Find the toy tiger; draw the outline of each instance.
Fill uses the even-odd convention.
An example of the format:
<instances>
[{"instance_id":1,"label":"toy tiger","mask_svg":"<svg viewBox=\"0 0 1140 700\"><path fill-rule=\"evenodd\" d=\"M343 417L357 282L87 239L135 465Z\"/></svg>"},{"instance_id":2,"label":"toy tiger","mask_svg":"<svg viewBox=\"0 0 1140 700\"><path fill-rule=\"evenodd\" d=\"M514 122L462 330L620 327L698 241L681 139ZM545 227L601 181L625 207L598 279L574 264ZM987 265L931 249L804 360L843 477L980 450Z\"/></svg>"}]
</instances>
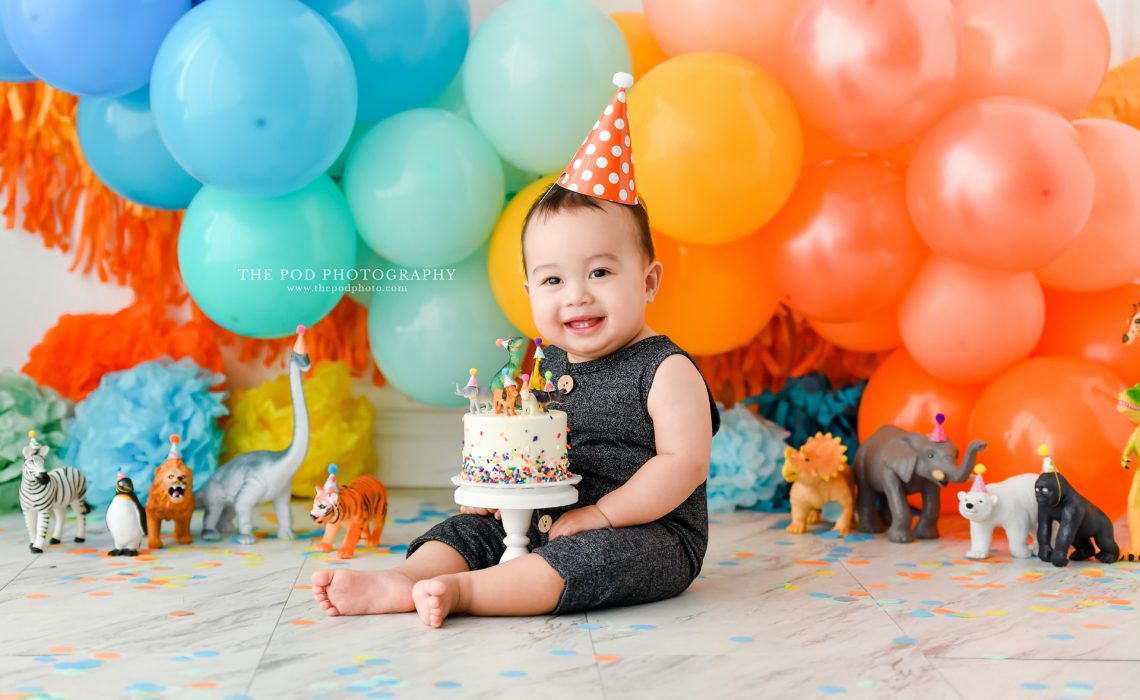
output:
<instances>
[{"instance_id":1,"label":"toy tiger","mask_svg":"<svg viewBox=\"0 0 1140 700\"><path fill-rule=\"evenodd\" d=\"M363 531L368 545L375 546L379 544L388 509L388 501L386 489L380 481L369 475L360 476L342 488L338 488L336 481L337 465L331 464L329 468L329 477L323 487L315 487L316 494L310 515L318 525L325 525L325 533L321 541L315 543L315 549L324 552L332 551L337 532L342 527L348 528L341 547L336 554L343 560L354 557L354 549Z\"/></svg>"}]
</instances>

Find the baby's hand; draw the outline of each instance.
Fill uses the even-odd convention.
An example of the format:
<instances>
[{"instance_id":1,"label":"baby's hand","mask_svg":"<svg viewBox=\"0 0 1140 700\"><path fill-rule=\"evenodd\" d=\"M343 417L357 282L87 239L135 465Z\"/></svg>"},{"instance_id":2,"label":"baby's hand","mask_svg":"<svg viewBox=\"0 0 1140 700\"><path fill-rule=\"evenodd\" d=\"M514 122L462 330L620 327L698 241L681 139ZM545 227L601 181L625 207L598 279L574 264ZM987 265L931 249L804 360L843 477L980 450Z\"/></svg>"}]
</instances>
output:
<instances>
[{"instance_id":1,"label":"baby's hand","mask_svg":"<svg viewBox=\"0 0 1140 700\"><path fill-rule=\"evenodd\" d=\"M502 519L498 509L477 508L468 506L461 505L459 510L461 514L471 514L483 516L493 514L496 519Z\"/></svg>"},{"instance_id":2,"label":"baby's hand","mask_svg":"<svg viewBox=\"0 0 1140 700\"><path fill-rule=\"evenodd\" d=\"M549 533L549 541L561 536L569 536L583 531L610 528L610 523L597 506L592 505L571 510L562 515L554 524Z\"/></svg>"}]
</instances>

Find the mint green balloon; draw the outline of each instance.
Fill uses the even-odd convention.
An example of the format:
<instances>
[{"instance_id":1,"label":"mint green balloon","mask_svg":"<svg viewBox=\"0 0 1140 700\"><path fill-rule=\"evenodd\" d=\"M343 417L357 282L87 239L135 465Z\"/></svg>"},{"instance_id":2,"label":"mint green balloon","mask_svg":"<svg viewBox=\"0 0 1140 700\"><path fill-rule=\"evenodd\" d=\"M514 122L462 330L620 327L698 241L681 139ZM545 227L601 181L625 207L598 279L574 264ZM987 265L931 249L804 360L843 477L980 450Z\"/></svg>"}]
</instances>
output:
<instances>
[{"instance_id":1,"label":"mint green balloon","mask_svg":"<svg viewBox=\"0 0 1140 700\"><path fill-rule=\"evenodd\" d=\"M611 79L616 72L632 72L632 61L625 39L612 18L587 0L508 0L483 21L471 43L463 70L465 100L474 122L504 158L527 172L560 174L616 91Z\"/></svg>"},{"instance_id":2,"label":"mint green balloon","mask_svg":"<svg viewBox=\"0 0 1140 700\"><path fill-rule=\"evenodd\" d=\"M446 266L466 258L487 241L503 207L504 181L501 163L493 147L472 123L452 113L440 109L424 108L401 112L378 123L362 137L348 158L341 184L361 236L377 254L396 263L411 266Z\"/></svg>"},{"instance_id":3,"label":"mint green balloon","mask_svg":"<svg viewBox=\"0 0 1140 700\"><path fill-rule=\"evenodd\" d=\"M298 324L313 326L331 311L343 295L343 289L338 292L320 291L319 284L330 288L337 285L336 272L352 269L356 259L356 239L350 214L340 191L328 177L323 175L297 192L271 198L248 197L204 185L188 206L180 231L178 252L181 272L192 299L215 323L240 335L257 338L292 336Z\"/></svg>"},{"instance_id":4,"label":"mint green balloon","mask_svg":"<svg viewBox=\"0 0 1140 700\"><path fill-rule=\"evenodd\" d=\"M439 280L404 281L394 280L384 283L395 287L406 286L406 291L377 291L369 304L368 331L372 354L385 377L397 390L418 402L443 407L464 407L467 401L454 395L456 382L462 388L469 379L468 369L476 366L480 383L486 385L507 360L507 353L495 344L496 339L520 335L500 309L490 288L487 260L488 250L485 245L470 257L445 271ZM406 274L422 274L422 270L403 268Z\"/></svg>"}]
</instances>

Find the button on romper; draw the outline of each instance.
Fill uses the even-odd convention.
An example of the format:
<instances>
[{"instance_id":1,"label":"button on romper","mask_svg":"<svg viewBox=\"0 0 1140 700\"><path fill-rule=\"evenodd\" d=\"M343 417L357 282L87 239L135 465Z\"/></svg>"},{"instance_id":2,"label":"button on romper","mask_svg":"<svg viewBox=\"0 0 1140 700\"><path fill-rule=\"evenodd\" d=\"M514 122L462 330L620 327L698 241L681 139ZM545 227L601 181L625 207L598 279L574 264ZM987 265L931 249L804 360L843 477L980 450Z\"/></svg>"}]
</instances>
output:
<instances>
[{"instance_id":1,"label":"button on romper","mask_svg":"<svg viewBox=\"0 0 1140 700\"><path fill-rule=\"evenodd\" d=\"M699 574L708 542L706 483L701 483L685 501L661 519L644 525L586 531L548 541L547 533L540 532L537 523L544 514L555 520L566 511L593 504L628 481L656 453L653 424L648 409L648 396L656 370L667 357L677 353L693 359L666 336L656 334L601 358L579 363L569 363L564 350L552 345L544 348L543 370L550 370L555 381L569 373L574 385L561 406L568 415L571 472L582 475L578 502L567 507L535 510L529 533L531 551L543 557L566 583L554 613L558 614L609 606L644 603L673 597L684 591ZM408 545L408 557L427 540L441 541L460 552L472 571L496 565L505 551L503 525L492 516L460 514L438 524ZM721 417L706 383L714 435L718 429Z\"/></svg>"}]
</instances>

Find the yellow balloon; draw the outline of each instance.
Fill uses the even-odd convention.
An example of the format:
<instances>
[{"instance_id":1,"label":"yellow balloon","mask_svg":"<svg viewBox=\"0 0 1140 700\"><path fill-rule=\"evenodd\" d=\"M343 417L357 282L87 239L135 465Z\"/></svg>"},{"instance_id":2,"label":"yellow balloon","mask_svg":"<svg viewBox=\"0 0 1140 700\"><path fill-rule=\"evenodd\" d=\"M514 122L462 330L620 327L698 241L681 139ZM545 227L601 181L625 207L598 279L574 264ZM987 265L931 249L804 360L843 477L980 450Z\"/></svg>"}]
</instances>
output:
<instances>
[{"instance_id":1,"label":"yellow balloon","mask_svg":"<svg viewBox=\"0 0 1140 700\"><path fill-rule=\"evenodd\" d=\"M668 55L664 51L657 43L650 31L648 22L644 14L640 12L613 12L610 16L618 26L624 36L632 58L634 79L638 80L658 64L668 59Z\"/></svg>"},{"instance_id":2,"label":"yellow balloon","mask_svg":"<svg viewBox=\"0 0 1140 700\"><path fill-rule=\"evenodd\" d=\"M515 327L529 337L540 336L534 323L530 303L523 286L526 279L522 263L522 253L521 236L524 218L532 205L553 183L560 174L544 176L522 189L505 208L491 235L488 258L488 266L491 288L498 303L507 317Z\"/></svg>"},{"instance_id":3,"label":"yellow balloon","mask_svg":"<svg viewBox=\"0 0 1140 700\"><path fill-rule=\"evenodd\" d=\"M769 266L770 257L761 231L725 244L709 246L682 243L664 236L654 235L655 252L663 267L661 287L647 311L647 322L655 331L665 334L691 354L699 355L718 354L747 344L767 325L779 305L781 295Z\"/></svg>"},{"instance_id":4,"label":"yellow balloon","mask_svg":"<svg viewBox=\"0 0 1140 700\"><path fill-rule=\"evenodd\" d=\"M629 118L638 194L644 198L655 230L683 242L708 245L730 242L754 232L771 219L790 196L798 177L804 150L801 124L790 97L776 80L750 61L733 55L709 52L684 54L661 63L633 86L629 99Z\"/></svg>"}]
</instances>

